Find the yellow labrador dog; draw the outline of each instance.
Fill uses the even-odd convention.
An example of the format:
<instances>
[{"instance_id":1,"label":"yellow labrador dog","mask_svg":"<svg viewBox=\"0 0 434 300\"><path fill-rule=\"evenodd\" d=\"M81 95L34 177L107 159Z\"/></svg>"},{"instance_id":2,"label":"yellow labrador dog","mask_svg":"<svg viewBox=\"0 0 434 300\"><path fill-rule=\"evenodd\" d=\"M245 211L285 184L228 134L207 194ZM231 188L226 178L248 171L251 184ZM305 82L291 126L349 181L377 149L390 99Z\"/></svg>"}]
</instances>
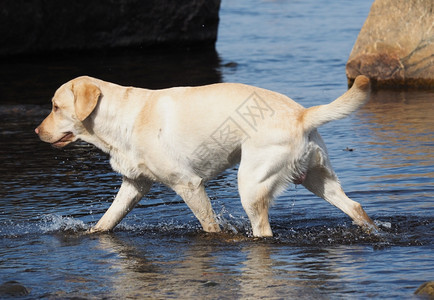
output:
<instances>
[{"instance_id":1,"label":"yellow labrador dog","mask_svg":"<svg viewBox=\"0 0 434 300\"><path fill-rule=\"evenodd\" d=\"M157 90L121 86L94 78L82 76L65 83L56 91L52 101L52 111L35 130L41 140L59 148L80 139L92 144L110 154L112 168L123 175L123 181L119 191L111 206L91 230L91 232L111 231L150 189L153 182L158 181L168 186L181 196L207 232L219 232L220 228L204 186L206 182L229 167L239 163L238 184L241 201L251 223L254 236L261 237L272 236L268 214L269 206L273 199L291 183L301 184L314 193L339 208L353 219L355 223L369 230L376 228L359 203L348 198L342 189L336 175L332 169L324 142L317 131L318 127L330 121L340 119L355 111L369 99L370 83L367 77L359 76L351 89L330 104L305 108L282 94L244 84L222 83L196 87L179 87Z\"/></svg>"}]
</instances>

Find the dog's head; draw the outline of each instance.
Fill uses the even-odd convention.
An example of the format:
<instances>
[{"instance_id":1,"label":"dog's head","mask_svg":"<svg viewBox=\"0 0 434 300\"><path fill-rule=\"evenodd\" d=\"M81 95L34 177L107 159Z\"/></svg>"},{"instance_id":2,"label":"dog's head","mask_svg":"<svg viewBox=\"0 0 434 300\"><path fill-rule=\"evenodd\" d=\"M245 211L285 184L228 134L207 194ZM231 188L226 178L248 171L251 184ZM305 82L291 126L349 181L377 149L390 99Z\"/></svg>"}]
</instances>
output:
<instances>
[{"instance_id":1,"label":"dog's head","mask_svg":"<svg viewBox=\"0 0 434 300\"><path fill-rule=\"evenodd\" d=\"M94 81L89 77L79 77L64 84L56 91L52 100L52 111L35 130L41 140L48 143L57 148L61 148L77 140L77 136L83 133L85 129L83 122L91 115L98 103L101 93L100 89Z\"/></svg>"}]
</instances>

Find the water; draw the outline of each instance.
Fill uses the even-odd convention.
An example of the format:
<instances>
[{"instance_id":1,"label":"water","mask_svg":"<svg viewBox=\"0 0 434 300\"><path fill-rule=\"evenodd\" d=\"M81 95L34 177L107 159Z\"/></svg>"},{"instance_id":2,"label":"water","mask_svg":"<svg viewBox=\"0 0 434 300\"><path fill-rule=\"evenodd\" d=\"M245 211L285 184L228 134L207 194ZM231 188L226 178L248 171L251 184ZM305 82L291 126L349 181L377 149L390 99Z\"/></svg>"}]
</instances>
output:
<instances>
[{"instance_id":1,"label":"water","mask_svg":"<svg viewBox=\"0 0 434 300\"><path fill-rule=\"evenodd\" d=\"M110 204L120 184L120 176L111 170L105 154L84 143L78 143L59 151L39 141L33 130L49 111L51 95L60 84L78 75L87 74L123 84L154 88L178 85L195 85L216 82L244 82L284 93L306 106L330 102L346 90L345 63L370 7L371 1L282 1L223 1L217 51L169 53L135 52L64 54L60 56L20 58L0 62L0 140L0 204L0 284L14 279L29 289L31 294L22 298L99 298L272 299L411 298L418 285L433 279L434 145L434 93L430 91L378 91L368 104L349 118L328 124L320 129L329 149L332 162L348 195L361 204L382 229L381 235L367 235L357 228L346 215L302 188L293 186L278 199L271 210L271 224L275 237L265 239L252 238L249 223L239 201L236 184L236 168L229 170L208 184L208 192L224 230L223 234L204 234L184 202L163 185L155 185L150 193L111 234L88 235L84 232L98 220Z\"/></svg>"}]
</instances>

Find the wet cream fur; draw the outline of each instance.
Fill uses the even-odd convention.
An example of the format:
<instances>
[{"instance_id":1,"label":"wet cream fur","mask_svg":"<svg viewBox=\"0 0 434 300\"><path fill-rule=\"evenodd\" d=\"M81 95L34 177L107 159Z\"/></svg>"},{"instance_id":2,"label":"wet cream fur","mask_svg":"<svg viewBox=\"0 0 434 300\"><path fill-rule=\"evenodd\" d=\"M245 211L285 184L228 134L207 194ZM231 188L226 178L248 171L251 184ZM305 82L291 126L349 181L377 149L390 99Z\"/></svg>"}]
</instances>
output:
<instances>
[{"instance_id":1,"label":"wet cream fur","mask_svg":"<svg viewBox=\"0 0 434 300\"><path fill-rule=\"evenodd\" d=\"M371 91L368 77L359 76L351 89L330 104L313 107L307 109L282 94L244 84L222 83L198 87L180 87L158 90L151 90L117 85L94 78L83 76L67 82L58 89L53 98L53 110L35 131L43 141L60 148L78 139L88 142L110 154L112 168L123 175L123 182L114 202L91 231L96 232L112 230L151 188L153 182L160 182L170 187L182 197L207 232L219 232L220 228L204 187L205 183L229 167L239 163L238 178L239 192L242 204L251 222L253 235L259 237L272 236L268 212L271 201L291 183L301 183L309 190L339 208L348 215L359 225L369 230L375 229L375 225L359 204L346 196L331 166L324 143L316 129L327 122L343 118L356 110L368 100Z\"/></svg>"}]
</instances>

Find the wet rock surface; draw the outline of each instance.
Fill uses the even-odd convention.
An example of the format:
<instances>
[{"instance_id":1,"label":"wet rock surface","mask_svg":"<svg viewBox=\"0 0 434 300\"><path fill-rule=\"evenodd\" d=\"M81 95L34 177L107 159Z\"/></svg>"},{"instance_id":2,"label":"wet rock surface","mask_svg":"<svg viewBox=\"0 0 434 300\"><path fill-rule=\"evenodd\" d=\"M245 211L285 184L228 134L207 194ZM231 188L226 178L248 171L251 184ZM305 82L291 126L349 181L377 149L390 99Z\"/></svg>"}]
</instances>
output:
<instances>
[{"instance_id":1,"label":"wet rock surface","mask_svg":"<svg viewBox=\"0 0 434 300\"><path fill-rule=\"evenodd\" d=\"M0 285L0 296L3 300L3 297L19 297L28 295L30 292L27 288L18 282L16 281L9 281Z\"/></svg>"},{"instance_id":2,"label":"wet rock surface","mask_svg":"<svg viewBox=\"0 0 434 300\"><path fill-rule=\"evenodd\" d=\"M346 65L346 72L350 85L355 77L361 74L368 76L376 82L377 86L391 86L434 87L434 3L430 0L411 1L401 0L394 1L388 0L377 0L373 3L368 17L360 32Z\"/></svg>"},{"instance_id":3,"label":"wet rock surface","mask_svg":"<svg viewBox=\"0 0 434 300\"><path fill-rule=\"evenodd\" d=\"M43 1L39 0L26 1L22 0L6 0L0 2L0 55L29 53L64 50L81 50L123 47L145 47L191 45L205 46L214 44L216 40L219 17L220 0L195 0L181 1L159 0L142 1L136 0L114 1L106 1L102 0L90 1L80 0L76 1L58 0Z\"/></svg>"}]
</instances>

